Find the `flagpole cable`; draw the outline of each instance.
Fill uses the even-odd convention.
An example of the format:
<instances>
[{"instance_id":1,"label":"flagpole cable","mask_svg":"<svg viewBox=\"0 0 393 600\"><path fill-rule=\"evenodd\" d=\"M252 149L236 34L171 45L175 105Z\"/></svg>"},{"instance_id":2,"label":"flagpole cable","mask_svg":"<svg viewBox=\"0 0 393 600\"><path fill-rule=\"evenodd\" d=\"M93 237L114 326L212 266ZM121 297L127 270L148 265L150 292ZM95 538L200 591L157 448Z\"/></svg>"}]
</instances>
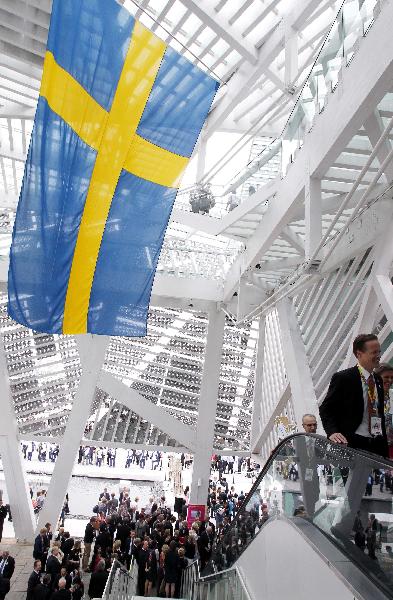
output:
<instances>
[{"instance_id":1,"label":"flagpole cable","mask_svg":"<svg viewBox=\"0 0 393 600\"><path fill-rule=\"evenodd\" d=\"M232 77L233 73L232 71L225 81L218 75L202 60L194 53L183 43L173 34L167 29L156 19L143 7L135 0L128 0L131 2L142 12L145 14L156 24L169 36L177 42L182 48L188 52L202 65L208 70L209 74L212 74L221 84L221 86L227 85L228 81ZM117 0L123 5L125 0Z\"/></svg>"}]
</instances>

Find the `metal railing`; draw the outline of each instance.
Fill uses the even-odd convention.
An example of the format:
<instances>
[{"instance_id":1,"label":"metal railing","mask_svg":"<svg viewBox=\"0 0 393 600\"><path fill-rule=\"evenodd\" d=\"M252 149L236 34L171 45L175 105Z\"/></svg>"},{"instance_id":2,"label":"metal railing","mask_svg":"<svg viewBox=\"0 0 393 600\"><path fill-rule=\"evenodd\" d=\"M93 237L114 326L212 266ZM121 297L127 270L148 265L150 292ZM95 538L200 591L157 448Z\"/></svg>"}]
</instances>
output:
<instances>
[{"instance_id":1,"label":"metal railing","mask_svg":"<svg viewBox=\"0 0 393 600\"><path fill-rule=\"evenodd\" d=\"M112 564L108 579L104 591L102 598L106 600L130 600L136 593L137 581L135 576L134 578L134 563L131 567L130 573L123 564L116 560L114 560Z\"/></svg>"},{"instance_id":2,"label":"metal railing","mask_svg":"<svg viewBox=\"0 0 393 600\"><path fill-rule=\"evenodd\" d=\"M184 570L182 576L181 591L180 598L193 599L194 590L200 577L199 566L199 562L197 558Z\"/></svg>"},{"instance_id":3,"label":"metal railing","mask_svg":"<svg viewBox=\"0 0 393 600\"><path fill-rule=\"evenodd\" d=\"M188 600L252 600L245 584L243 576L240 568L236 567L203 577L200 577L199 564L197 559L183 572L181 591L181 598Z\"/></svg>"}]
</instances>

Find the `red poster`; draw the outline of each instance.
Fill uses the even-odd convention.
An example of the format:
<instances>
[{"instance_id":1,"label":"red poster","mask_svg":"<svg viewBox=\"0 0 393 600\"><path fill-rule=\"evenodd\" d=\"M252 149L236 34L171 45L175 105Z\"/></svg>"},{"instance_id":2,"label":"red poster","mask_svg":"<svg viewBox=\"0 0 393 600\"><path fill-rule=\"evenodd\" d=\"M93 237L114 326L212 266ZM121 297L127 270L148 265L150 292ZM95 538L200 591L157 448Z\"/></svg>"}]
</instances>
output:
<instances>
[{"instance_id":1,"label":"red poster","mask_svg":"<svg viewBox=\"0 0 393 600\"><path fill-rule=\"evenodd\" d=\"M203 521L205 518L206 510L206 506L204 505L193 504L189 504L187 508L187 524L189 528L190 528L195 521L200 520L198 521Z\"/></svg>"}]
</instances>

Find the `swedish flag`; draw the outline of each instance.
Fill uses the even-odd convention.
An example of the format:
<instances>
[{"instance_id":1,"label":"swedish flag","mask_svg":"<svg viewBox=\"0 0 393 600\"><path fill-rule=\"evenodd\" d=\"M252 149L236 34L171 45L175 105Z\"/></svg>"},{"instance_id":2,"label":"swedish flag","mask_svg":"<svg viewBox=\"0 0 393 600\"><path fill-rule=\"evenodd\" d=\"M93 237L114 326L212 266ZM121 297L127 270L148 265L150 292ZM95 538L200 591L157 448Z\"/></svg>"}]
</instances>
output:
<instances>
[{"instance_id":1,"label":"swedish flag","mask_svg":"<svg viewBox=\"0 0 393 600\"><path fill-rule=\"evenodd\" d=\"M34 330L53 333L93 333L110 335L145 336L148 306L157 262L179 183L219 84L159 39L113 0L54 0L40 93L15 223L11 248L8 287L8 312L13 319Z\"/></svg>"}]
</instances>

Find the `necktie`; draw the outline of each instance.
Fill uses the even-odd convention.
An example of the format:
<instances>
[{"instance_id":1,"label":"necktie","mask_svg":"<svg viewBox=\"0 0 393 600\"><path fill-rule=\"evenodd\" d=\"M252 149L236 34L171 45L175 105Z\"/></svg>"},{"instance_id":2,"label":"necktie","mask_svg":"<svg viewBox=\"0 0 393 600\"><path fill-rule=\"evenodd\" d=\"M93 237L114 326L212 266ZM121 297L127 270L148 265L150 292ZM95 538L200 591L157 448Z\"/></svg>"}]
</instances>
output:
<instances>
[{"instance_id":1,"label":"necktie","mask_svg":"<svg viewBox=\"0 0 393 600\"><path fill-rule=\"evenodd\" d=\"M3 574L4 568L6 563L7 562L3 559L0 564L0 574Z\"/></svg>"},{"instance_id":2,"label":"necktie","mask_svg":"<svg viewBox=\"0 0 393 600\"><path fill-rule=\"evenodd\" d=\"M369 431L371 434L371 417L377 415L376 404L376 395L375 382L373 377L371 374L367 380L368 392L368 407L369 427Z\"/></svg>"}]
</instances>

